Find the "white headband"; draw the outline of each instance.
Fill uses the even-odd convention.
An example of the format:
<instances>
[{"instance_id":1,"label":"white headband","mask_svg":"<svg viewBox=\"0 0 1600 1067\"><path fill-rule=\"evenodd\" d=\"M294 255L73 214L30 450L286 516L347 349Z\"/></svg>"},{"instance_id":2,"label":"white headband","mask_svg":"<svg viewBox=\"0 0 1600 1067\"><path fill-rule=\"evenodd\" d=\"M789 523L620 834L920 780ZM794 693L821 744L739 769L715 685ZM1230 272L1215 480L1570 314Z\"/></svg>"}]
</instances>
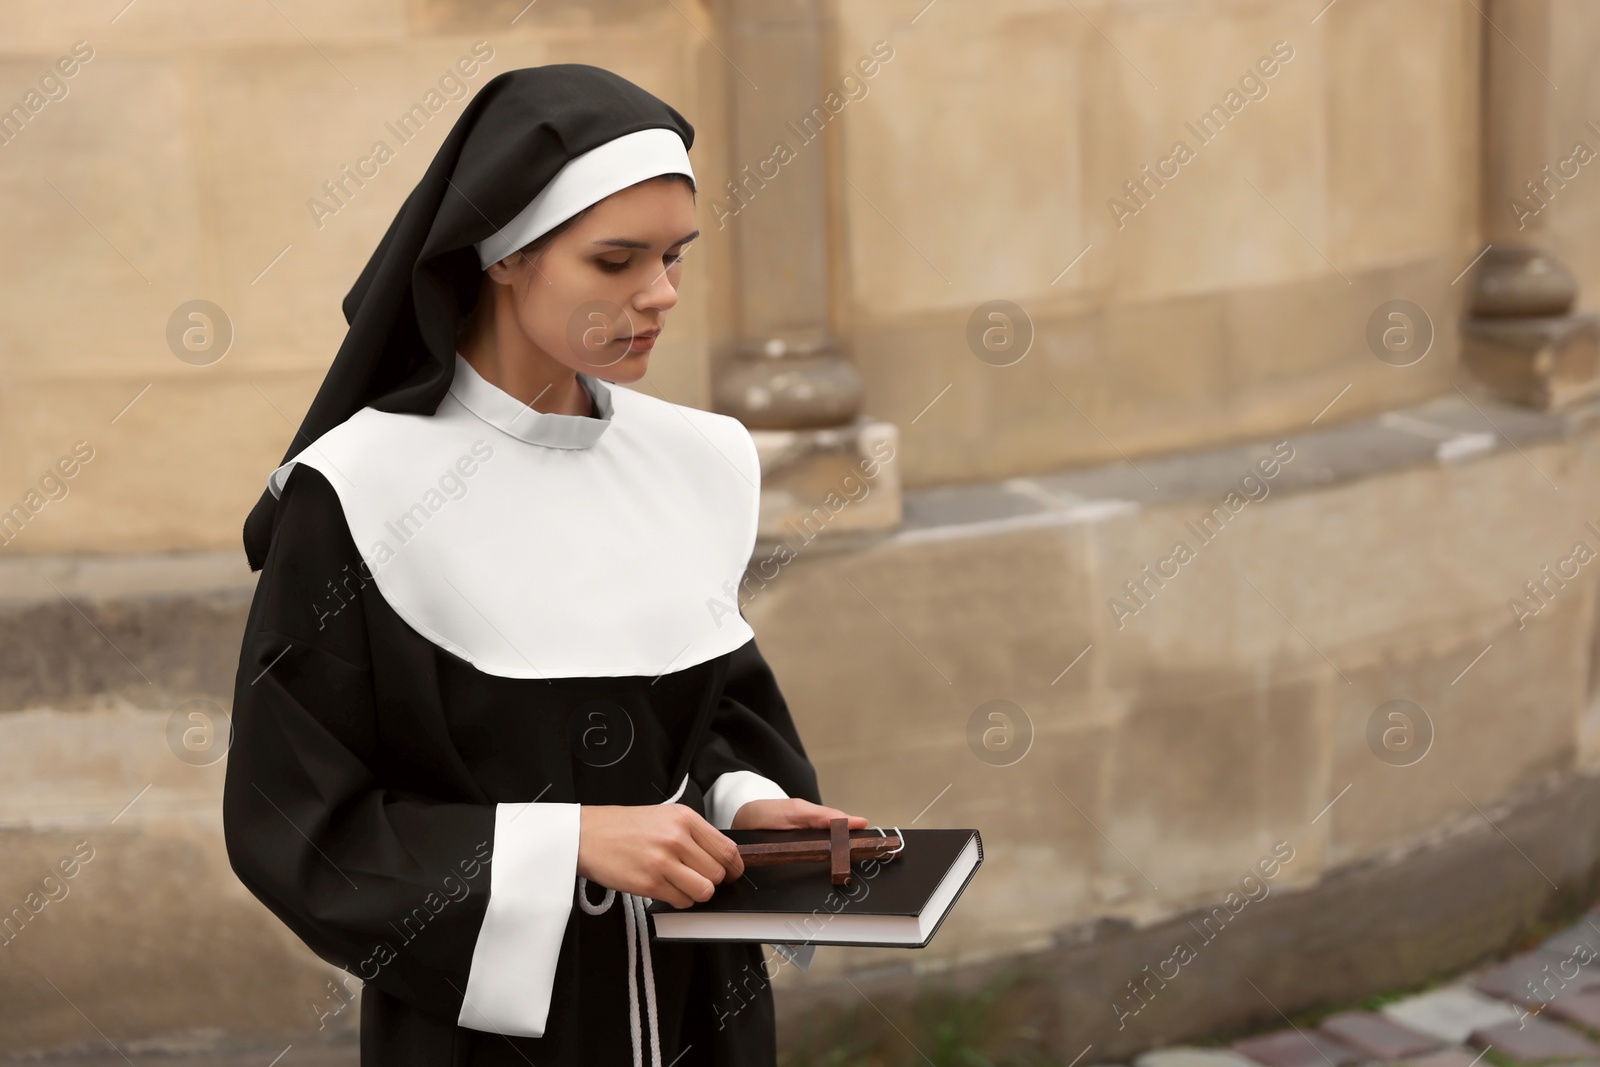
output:
<instances>
[{"instance_id":1,"label":"white headband","mask_svg":"<svg viewBox=\"0 0 1600 1067\"><path fill-rule=\"evenodd\" d=\"M669 128L655 127L620 136L568 161L534 199L500 231L476 244L481 270L504 258L587 207L633 184L665 174L681 173L693 178L687 151L680 136Z\"/></svg>"}]
</instances>

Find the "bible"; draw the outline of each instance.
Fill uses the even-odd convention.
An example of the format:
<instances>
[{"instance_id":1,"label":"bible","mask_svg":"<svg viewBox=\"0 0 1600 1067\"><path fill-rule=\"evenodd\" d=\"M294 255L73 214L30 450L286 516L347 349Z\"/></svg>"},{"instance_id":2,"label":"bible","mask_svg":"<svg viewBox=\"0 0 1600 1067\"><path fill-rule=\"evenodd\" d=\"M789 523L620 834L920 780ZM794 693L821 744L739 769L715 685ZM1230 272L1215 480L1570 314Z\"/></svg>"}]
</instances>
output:
<instances>
[{"instance_id":1,"label":"bible","mask_svg":"<svg viewBox=\"0 0 1600 1067\"><path fill-rule=\"evenodd\" d=\"M982 841L977 829L936 829L848 832L836 825L832 830L723 830L739 847L745 862L744 876L718 885L711 899L679 909L663 901L652 901L646 908L658 940L724 941L921 948L928 944L983 861Z\"/></svg>"}]
</instances>

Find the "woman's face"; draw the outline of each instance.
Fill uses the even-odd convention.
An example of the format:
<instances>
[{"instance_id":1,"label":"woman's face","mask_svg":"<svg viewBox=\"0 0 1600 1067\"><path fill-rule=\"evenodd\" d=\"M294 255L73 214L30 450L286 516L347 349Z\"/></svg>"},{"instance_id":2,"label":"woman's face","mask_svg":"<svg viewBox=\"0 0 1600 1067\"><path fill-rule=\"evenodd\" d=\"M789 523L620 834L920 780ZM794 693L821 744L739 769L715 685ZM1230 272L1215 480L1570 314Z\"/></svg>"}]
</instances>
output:
<instances>
[{"instance_id":1,"label":"woman's face","mask_svg":"<svg viewBox=\"0 0 1600 1067\"><path fill-rule=\"evenodd\" d=\"M490 278L511 286L516 317L524 334L536 348L560 364L614 382L633 382L645 375L654 334L664 328L667 312L676 304L684 251L696 235L693 194L681 180L651 179L620 191L595 204L584 217L552 240L532 262L515 256L489 267Z\"/></svg>"}]
</instances>

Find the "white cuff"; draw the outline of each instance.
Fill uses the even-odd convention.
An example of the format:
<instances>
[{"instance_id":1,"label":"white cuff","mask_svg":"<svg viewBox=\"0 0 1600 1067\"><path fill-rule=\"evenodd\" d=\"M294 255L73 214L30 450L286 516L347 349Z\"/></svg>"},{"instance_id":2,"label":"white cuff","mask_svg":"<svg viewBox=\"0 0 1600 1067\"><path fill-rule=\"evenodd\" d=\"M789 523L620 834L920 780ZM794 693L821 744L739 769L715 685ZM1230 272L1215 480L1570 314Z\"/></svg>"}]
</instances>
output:
<instances>
[{"instance_id":1,"label":"white cuff","mask_svg":"<svg viewBox=\"0 0 1600 1067\"><path fill-rule=\"evenodd\" d=\"M719 775L704 795L708 823L718 829L730 829L734 818L740 808L747 802L762 799L787 799L788 795L773 781L753 772L740 770Z\"/></svg>"},{"instance_id":2,"label":"white cuff","mask_svg":"<svg viewBox=\"0 0 1600 1067\"><path fill-rule=\"evenodd\" d=\"M475 945L458 1025L471 1029L515 1036L542 1037L546 1026L559 954L574 904L580 824L578 803L500 803L496 808L488 906Z\"/></svg>"}]
</instances>

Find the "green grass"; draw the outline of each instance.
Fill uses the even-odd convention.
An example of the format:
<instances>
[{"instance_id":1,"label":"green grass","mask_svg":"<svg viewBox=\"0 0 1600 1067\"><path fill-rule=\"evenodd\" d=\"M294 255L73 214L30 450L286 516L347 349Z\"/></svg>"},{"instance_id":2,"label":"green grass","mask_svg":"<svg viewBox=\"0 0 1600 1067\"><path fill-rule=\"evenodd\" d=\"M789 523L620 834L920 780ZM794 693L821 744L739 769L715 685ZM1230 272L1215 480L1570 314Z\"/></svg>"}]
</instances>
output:
<instances>
[{"instance_id":1,"label":"green grass","mask_svg":"<svg viewBox=\"0 0 1600 1067\"><path fill-rule=\"evenodd\" d=\"M1013 970L997 975L974 993L962 994L945 985L924 984L911 1001L910 1011L891 1021L865 1000L828 1015L820 1032L810 1032L779 1055L779 1067L896 1067L932 1064L936 1067L1053 1067L1070 1061L1044 1057L1038 1050L1042 1035L1028 1023L1009 1023L999 1018L997 1010L1008 992L1025 980L1025 972Z\"/></svg>"}]
</instances>

